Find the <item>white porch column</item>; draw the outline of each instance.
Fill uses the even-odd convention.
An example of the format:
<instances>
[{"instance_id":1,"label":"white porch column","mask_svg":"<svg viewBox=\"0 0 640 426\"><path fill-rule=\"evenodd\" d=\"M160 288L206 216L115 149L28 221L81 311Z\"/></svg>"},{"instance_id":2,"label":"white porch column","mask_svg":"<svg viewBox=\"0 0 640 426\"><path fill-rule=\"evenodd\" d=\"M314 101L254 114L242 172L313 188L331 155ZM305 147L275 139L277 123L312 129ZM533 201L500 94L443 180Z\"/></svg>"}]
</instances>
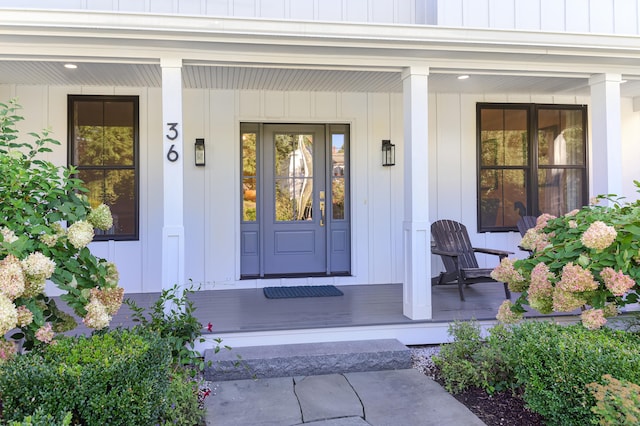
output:
<instances>
[{"instance_id":1,"label":"white porch column","mask_svg":"<svg viewBox=\"0 0 640 426\"><path fill-rule=\"evenodd\" d=\"M403 314L411 319L428 319L432 317L431 287L430 240L431 242L428 201L428 77L429 71L427 67L408 67L402 73L403 85L404 145L404 220L403 224L404 258Z\"/></svg>"},{"instance_id":2,"label":"white porch column","mask_svg":"<svg viewBox=\"0 0 640 426\"><path fill-rule=\"evenodd\" d=\"M591 77L589 81L591 94L592 160L592 195L607 194L613 194L622 195L623 188L622 181L621 126L621 98L620 94L621 74L599 74Z\"/></svg>"},{"instance_id":3,"label":"white porch column","mask_svg":"<svg viewBox=\"0 0 640 426\"><path fill-rule=\"evenodd\" d=\"M162 288L167 289L176 284L182 286L185 282L184 228L183 217L183 124L182 101L182 59L169 58L161 58L162 78L163 172L163 199L164 217L162 237Z\"/></svg>"}]
</instances>

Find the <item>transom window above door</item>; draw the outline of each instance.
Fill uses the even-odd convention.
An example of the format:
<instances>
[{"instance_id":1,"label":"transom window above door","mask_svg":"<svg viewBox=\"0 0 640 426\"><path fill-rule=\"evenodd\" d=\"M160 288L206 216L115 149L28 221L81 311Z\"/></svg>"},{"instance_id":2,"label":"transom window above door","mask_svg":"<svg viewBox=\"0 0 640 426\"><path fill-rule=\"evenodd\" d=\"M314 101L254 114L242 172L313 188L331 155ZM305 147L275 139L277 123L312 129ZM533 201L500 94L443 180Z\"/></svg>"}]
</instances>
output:
<instances>
[{"instance_id":1,"label":"transom window above door","mask_svg":"<svg viewBox=\"0 0 640 426\"><path fill-rule=\"evenodd\" d=\"M558 216L585 205L588 196L587 163L587 107L582 105L495 104L477 103L477 113L478 203L477 207L478 231L517 231L516 223L521 216L547 213Z\"/></svg>"}]
</instances>

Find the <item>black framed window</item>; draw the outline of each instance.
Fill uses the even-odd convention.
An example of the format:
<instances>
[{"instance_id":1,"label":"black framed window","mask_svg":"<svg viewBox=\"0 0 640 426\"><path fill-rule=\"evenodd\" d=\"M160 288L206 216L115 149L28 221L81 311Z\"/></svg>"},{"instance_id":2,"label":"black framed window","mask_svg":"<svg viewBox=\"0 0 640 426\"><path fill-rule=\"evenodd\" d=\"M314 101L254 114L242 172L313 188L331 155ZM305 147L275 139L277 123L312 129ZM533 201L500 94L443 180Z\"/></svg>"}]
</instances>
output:
<instances>
[{"instance_id":1,"label":"black framed window","mask_svg":"<svg viewBox=\"0 0 640 426\"><path fill-rule=\"evenodd\" d=\"M139 233L139 170L138 165L139 101L137 96L110 96L68 95L68 129L69 141L68 162L78 169L78 177L82 179L89 190L88 196L91 206L95 207L102 203L108 205L112 211L114 226L108 231L96 230L96 240L137 240Z\"/></svg>"},{"instance_id":2,"label":"black framed window","mask_svg":"<svg viewBox=\"0 0 640 426\"><path fill-rule=\"evenodd\" d=\"M588 195L587 164L587 110L585 105L498 104L477 103L478 195L478 232L497 231L515 231L517 222L521 216L548 213L558 216L585 205Z\"/></svg>"}]
</instances>

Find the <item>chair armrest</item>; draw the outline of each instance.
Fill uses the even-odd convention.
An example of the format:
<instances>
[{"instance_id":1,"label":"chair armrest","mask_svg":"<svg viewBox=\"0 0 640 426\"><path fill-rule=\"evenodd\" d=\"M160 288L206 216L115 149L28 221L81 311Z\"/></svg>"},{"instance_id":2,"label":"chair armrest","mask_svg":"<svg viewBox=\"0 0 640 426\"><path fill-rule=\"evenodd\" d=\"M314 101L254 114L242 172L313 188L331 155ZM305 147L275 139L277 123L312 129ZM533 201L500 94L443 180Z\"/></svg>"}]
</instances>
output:
<instances>
[{"instance_id":1,"label":"chair armrest","mask_svg":"<svg viewBox=\"0 0 640 426\"><path fill-rule=\"evenodd\" d=\"M431 254L435 254L448 257L457 257L461 254L460 253L441 250L437 248L432 248L431 252L433 253Z\"/></svg>"},{"instance_id":2,"label":"chair armrest","mask_svg":"<svg viewBox=\"0 0 640 426\"><path fill-rule=\"evenodd\" d=\"M473 248L474 252L477 252L487 254L496 255L502 257L506 257L511 254L515 254L513 252L494 249L482 248Z\"/></svg>"}]
</instances>

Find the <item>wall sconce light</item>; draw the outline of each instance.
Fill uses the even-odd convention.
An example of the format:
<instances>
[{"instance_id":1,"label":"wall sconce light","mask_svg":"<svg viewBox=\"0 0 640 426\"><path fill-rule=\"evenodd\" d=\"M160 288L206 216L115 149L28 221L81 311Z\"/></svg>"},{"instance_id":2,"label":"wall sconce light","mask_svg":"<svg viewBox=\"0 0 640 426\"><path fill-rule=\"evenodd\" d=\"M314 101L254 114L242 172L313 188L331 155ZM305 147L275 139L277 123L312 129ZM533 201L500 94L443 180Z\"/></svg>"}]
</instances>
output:
<instances>
[{"instance_id":1,"label":"wall sconce light","mask_svg":"<svg viewBox=\"0 0 640 426\"><path fill-rule=\"evenodd\" d=\"M395 145L389 140L382 140L382 166L391 166L395 165Z\"/></svg>"},{"instance_id":2,"label":"wall sconce light","mask_svg":"<svg viewBox=\"0 0 640 426\"><path fill-rule=\"evenodd\" d=\"M195 165L198 166L205 166L205 148L204 139L202 138L197 138L195 141Z\"/></svg>"}]
</instances>

